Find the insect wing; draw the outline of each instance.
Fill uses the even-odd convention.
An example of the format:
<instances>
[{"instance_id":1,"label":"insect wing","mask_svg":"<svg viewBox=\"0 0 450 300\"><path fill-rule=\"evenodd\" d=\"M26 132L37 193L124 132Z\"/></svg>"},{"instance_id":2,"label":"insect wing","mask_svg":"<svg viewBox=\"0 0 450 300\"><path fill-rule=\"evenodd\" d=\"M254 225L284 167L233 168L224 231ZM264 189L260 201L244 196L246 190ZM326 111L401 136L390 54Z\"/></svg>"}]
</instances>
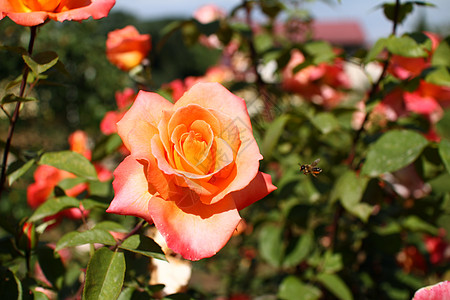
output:
<instances>
[{"instance_id":1,"label":"insect wing","mask_svg":"<svg viewBox=\"0 0 450 300\"><path fill-rule=\"evenodd\" d=\"M310 165L314 167L315 166L320 162L320 158L317 159Z\"/></svg>"}]
</instances>

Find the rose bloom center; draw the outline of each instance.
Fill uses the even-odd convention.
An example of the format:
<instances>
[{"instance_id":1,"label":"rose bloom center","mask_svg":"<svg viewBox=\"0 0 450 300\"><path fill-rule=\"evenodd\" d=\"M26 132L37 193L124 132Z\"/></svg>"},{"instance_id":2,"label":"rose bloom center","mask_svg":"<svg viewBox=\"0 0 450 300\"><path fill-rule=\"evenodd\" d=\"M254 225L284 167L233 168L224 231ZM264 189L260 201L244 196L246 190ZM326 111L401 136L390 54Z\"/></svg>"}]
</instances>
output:
<instances>
[{"instance_id":1,"label":"rose bloom center","mask_svg":"<svg viewBox=\"0 0 450 300\"><path fill-rule=\"evenodd\" d=\"M185 125L179 125L175 131L172 141L174 142L174 160L176 169L195 173L205 175L214 170L214 160L215 144L213 140L212 132L209 131L210 127L206 125L204 121L196 120L189 128Z\"/></svg>"},{"instance_id":2,"label":"rose bloom center","mask_svg":"<svg viewBox=\"0 0 450 300\"><path fill-rule=\"evenodd\" d=\"M24 0L20 1L20 0L17 2L22 2L23 5L31 11L44 11L51 12L55 11L58 6L60 5L61 1L62 0Z\"/></svg>"}]
</instances>

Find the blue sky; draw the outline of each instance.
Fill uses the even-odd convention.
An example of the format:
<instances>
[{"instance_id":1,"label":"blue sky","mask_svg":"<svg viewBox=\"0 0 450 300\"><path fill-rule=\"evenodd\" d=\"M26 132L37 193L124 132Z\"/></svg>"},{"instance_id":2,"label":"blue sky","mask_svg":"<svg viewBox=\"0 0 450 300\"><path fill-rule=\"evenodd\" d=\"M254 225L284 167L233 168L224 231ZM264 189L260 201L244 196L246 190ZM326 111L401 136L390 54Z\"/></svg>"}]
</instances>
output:
<instances>
[{"instance_id":1,"label":"blue sky","mask_svg":"<svg viewBox=\"0 0 450 300\"><path fill-rule=\"evenodd\" d=\"M336 0L331 0L332 5L326 4L322 1L317 1L310 3L306 6L317 20L338 20L343 19L359 21L367 35L368 42L372 42L380 37L387 36L391 30L391 24L383 17L381 9L374 8L389 0L341 0L341 4ZM149 18L158 19L170 16L173 17L190 17L197 8L205 4L214 3L228 11L241 2L241 0L166 0L162 1L150 0L117 0L113 11L124 10L132 13L142 18ZM404 24L399 27L399 33L406 32L412 29L421 15L425 15L426 19L434 26L443 25L447 25L450 29L450 0L428 0L438 7L416 8L412 16L408 18Z\"/></svg>"}]
</instances>

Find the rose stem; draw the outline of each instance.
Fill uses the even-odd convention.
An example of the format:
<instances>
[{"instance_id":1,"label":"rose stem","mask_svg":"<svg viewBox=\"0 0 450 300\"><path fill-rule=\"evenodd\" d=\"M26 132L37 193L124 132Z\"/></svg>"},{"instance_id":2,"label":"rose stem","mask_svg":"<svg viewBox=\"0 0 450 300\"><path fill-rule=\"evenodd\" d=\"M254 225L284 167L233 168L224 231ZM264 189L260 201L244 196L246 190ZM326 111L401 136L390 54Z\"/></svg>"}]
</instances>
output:
<instances>
[{"instance_id":1,"label":"rose stem","mask_svg":"<svg viewBox=\"0 0 450 300\"><path fill-rule=\"evenodd\" d=\"M2 165L1 169L0 188L0 200L3 191L6 179L6 171L8 156L16 123L19 117L20 108L21 104L21 101L17 101L14 112L10 120L10 126L9 124L8 134L4 149ZM25 64L23 72L22 79L20 87L19 97L23 98L25 91L27 79L29 72L29 68L27 64ZM36 36L37 26L30 26L30 39L28 47L28 54L31 55L33 50L34 43Z\"/></svg>"}]
</instances>

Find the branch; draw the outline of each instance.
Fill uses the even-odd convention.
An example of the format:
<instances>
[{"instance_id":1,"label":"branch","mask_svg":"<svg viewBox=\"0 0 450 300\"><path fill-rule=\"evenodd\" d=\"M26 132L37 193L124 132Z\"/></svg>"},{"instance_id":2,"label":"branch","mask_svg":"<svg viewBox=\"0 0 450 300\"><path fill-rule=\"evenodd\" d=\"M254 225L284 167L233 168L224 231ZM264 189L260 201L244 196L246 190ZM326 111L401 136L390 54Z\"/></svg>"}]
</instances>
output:
<instances>
[{"instance_id":1,"label":"branch","mask_svg":"<svg viewBox=\"0 0 450 300\"><path fill-rule=\"evenodd\" d=\"M1 168L0 187L0 200L3 191L6 180L6 172L8 156L14 132L15 126L18 120L20 111L21 103L20 101L17 101L13 114L11 118L6 141L3 155L3 159ZM29 72L29 67L25 64L23 72L22 79L20 87L19 97L23 97L25 92L26 85ZM31 55L33 51L34 42L36 37L37 26L30 26L30 39L28 47L28 54Z\"/></svg>"}]
</instances>

